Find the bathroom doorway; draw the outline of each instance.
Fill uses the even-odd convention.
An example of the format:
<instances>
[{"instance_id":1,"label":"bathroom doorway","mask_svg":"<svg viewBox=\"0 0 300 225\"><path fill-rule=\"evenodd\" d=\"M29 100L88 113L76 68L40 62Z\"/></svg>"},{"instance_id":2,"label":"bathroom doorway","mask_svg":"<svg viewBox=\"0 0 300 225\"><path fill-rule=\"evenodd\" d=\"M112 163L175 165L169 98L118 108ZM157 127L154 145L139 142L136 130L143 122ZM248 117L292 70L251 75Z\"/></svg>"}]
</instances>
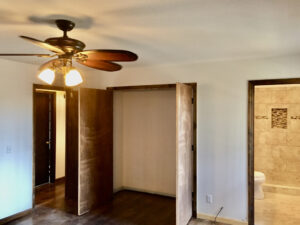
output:
<instances>
[{"instance_id":1,"label":"bathroom doorway","mask_svg":"<svg viewBox=\"0 0 300 225\"><path fill-rule=\"evenodd\" d=\"M249 81L248 86L248 202L248 217L249 225L261 225L300 224L300 165L300 79L280 79L278 80L271 80Z\"/></svg>"}]
</instances>

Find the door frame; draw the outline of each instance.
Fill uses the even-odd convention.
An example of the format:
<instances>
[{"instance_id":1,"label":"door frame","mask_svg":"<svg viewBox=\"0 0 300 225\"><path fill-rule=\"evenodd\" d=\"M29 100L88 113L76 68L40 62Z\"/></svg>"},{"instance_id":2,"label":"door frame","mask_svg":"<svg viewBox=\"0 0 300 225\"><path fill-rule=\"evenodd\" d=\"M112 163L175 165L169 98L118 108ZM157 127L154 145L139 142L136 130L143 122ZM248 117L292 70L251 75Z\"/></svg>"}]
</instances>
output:
<instances>
[{"instance_id":1,"label":"door frame","mask_svg":"<svg viewBox=\"0 0 300 225\"><path fill-rule=\"evenodd\" d=\"M255 219L255 210L254 189L254 115L254 109L255 101L254 103L255 88L256 86L269 85L281 85L296 84L300 84L300 78L290 78L286 79L280 79L258 80L252 80L248 81L248 225L254 225Z\"/></svg>"},{"instance_id":2,"label":"door frame","mask_svg":"<svg viewBox=\"0 0 300 225\"><path fill-rule=\"evenodd\" d=\"M183 83L190 86L191 86L193 91L193 97L192 101L193 105L193 147L192 145L193 151L193 183L192 202L192 214L193 218L197 218L197 83ZM176 83L171 83L173 84L166 84L144 85L123 86L119 86L107 87L107 90L117 91L122 90L159 90L172 89L176 89Z\"/></svg>"},{"instance_id":3,"label":"door frame","mask_svg":"<svg viewBox=\"0 0 300 225\"><path fill-rule=\"evenodd\" d=\"M62 87L53 86L47 85L33 84L32 94L33 106L33 151L32 160L33 164L32 171L32 201L32 206L34 209L35 203L35 154L36 150L35 141L35 110L36 108L35 93L49 90L50 91L66 91L66 88ZM51 127L55 127L54 128L51 133L51 138L53 142L56 143L56 97L55 99L56 93L46 92L54 97L52 104L53 102L52 118L55 118L52 121ZM51 155L51 165L52 165L51 169L50 178L50 182L53 183L55 182L55 167L56 161L55 163L56 153L56 148L55 144L54 144L50 147L53 149L53 153Z\"/></svg>"}]
</instances>

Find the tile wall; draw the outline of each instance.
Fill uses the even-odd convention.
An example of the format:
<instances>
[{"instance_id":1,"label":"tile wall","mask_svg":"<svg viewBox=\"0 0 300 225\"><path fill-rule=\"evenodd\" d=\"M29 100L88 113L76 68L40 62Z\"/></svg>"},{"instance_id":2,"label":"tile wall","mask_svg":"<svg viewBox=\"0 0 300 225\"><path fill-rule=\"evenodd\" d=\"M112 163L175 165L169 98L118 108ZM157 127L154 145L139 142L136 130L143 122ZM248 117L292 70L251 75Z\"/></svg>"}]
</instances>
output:
<instances>
[{"instance_id":1,"label":"tile wall","mask_svg":"<svg viewBox=\"0 0 300 225\"><path fill-rule=\"evenodd\" d=\"M266 184L300 187L300 86L290 85L283 86L264 86L256 87L255 92L255 151L255 170L265 173L266 177Z\"/></svg>"}]
</instances>

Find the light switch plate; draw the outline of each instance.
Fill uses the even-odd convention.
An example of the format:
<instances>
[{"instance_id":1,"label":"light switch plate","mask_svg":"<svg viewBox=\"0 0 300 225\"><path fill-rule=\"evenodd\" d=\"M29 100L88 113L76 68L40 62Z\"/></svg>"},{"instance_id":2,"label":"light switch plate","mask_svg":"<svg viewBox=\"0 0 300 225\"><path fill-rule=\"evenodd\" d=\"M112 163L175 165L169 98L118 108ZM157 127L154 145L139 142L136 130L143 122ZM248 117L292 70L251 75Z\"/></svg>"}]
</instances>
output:
<instances>
[{"instance_id":1,"label":"light switch plate","mask_svg":"<svg viewBox=\"0 0 300 225\"><path fill-rule=\"evenodd\" d=\"M207 194L206 197L206 201L208 204L212 204L213 202L213 196L211 194Z\"/></svg>"},{"instance_id":2,"label":"light switch plate","mask_svg":"<svg viewBox=\"0 0 300 225\"><path fill-rule=\"evenodd\" d=\"M11 146L6 146L6 153L9 154L13 151L12 150Z\"/></svg>"}]
</instances>

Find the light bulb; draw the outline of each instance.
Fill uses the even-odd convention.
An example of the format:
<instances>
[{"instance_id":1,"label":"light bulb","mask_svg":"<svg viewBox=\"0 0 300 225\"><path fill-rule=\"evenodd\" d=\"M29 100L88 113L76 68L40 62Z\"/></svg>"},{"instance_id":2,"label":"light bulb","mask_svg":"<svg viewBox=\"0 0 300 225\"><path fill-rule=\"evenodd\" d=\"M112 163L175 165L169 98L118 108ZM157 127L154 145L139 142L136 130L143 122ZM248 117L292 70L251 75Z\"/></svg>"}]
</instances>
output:
<instances>
[{"instance_id":1,"label":"light bulb","mask_svg":"<svg viewBox=\"0 0 300 225\"><path fill-rule=\"evenodd\" d=\"M83 82L83 80L81 74L75 69L71 69L65 76L65 82L66 86L74 86L78 85Z\"/></svg>"},{"instance_id":2,"label":"light bulb","mask_svg":"<svg viewBox=\"0 0 300 225\"><path fill-rule=\"evenodd\" d=\"M50 85L52 84L55 78L55 72L52 70L48 68L49 69L46 69L40 72L38 76L38 78L47 83Z\"/></svg>"}]
</instances>

